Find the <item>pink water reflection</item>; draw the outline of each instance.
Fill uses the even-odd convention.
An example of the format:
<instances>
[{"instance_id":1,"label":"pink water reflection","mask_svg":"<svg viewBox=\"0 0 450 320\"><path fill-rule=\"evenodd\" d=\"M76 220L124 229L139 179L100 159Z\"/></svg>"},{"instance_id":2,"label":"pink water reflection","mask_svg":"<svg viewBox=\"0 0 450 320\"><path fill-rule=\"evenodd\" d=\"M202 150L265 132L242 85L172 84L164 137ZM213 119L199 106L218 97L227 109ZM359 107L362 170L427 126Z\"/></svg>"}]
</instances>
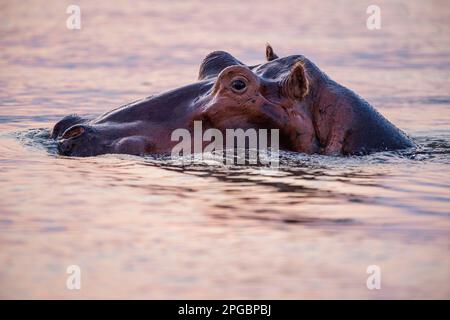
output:
<instances>
[{"instance_id":1,"label":"pink water reflection","mask_svg":"<svg viewBox=\"0 0 450 320\"><path fill-rule=\"evenodd\" d=\"M1 2L0 58L0 298L410 298L450 298L449 218L450 82L449 8L445 1L378 1L382 11L382 30L370 31L365 28L367 1L300 1L265 2L257 1L217 3L200 1L173 1L169 2L129 1L78 1L82 11L82 30L68 31L65 26L67 1ZM212 50L227 50L248 64L261 63L268 40L280 55L300 53L311 58L333 78L364 96L394 123L413 136L425 150L410 158L381 155L358 159L300 158L295 167L271 176L254 167L232 172L222 169L191 168L187 170L161 166L141 158L108 156L84 159L58 158L23 132L28 129L48 128L61 116L71 113L95 114L160 91L195 81L201 59ZM74 292L66 289L66 266L77 263L83 270L82 289ZM383 269L382 291L366 289L366 267L375 263Z\"/></svg>"}]
</instances>

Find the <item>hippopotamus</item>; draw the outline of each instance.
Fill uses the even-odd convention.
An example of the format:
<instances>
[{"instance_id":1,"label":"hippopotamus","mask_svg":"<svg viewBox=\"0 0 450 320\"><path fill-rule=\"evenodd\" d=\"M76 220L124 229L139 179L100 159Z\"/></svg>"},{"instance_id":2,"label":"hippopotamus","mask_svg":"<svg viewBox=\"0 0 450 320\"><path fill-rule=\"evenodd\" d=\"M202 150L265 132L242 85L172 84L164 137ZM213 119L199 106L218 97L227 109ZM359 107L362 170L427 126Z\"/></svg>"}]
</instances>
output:
<instances>
[{"instance_id":1,"label":"hippopotamus","mask_svg":"<svg viewBox=\"0 0 450 320\"><path fill-rule=\"evenodd\" d=\"M111 153L139 155L154 153L169 154L177 141L172 141L171 134L175 129L182 128L193 130L193 121L202 121L203 129L213 128L218 130L255 128L278 129L280 149L310 154L337 155L362 155L381 151L403 149L415 146L413 141L372 107L368 102L351 90L334 81L303 55L278 56L271 46L266 45L266 62L252 66L244 64L227 52L215 51L207 55L200 65L198 78L196 82L119 107L91 120L75 115L65 117L55 125L52 131L52 138L57 140L59 154L69 156L92 156Z\"/></svg>"}]
</instances>

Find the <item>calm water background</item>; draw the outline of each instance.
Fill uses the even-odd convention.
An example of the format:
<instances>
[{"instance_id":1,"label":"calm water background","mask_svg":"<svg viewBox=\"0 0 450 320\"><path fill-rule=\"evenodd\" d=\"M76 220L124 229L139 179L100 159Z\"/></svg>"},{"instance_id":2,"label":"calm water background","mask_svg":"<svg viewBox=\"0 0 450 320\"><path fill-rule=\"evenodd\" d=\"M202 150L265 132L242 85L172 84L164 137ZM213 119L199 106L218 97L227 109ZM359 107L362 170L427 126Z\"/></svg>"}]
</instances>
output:
<instances>
[{"instance_id":1,"label":"calm water background","mask_svg":"<svg viewBox=\"0 0 450 320\"><path fill-rule=\"evenodd\" d=\"M82 30L66 29L66 7L74 1L1 1L0 8L0 298L438 298L450 298L450 95L450 44L449 35L450 7L447 1L377 1L382 13L382 30L370 31L366 29L366 8L374 1L228 1L224 3L193 1L152 2L144 1L75 1L81 6ZM59 118L70 113L94 116L127 102L195 81L200 60L212 50L224 49L250 65L263 61L265 44L268 40L280 55L305 54L334 79L359 93L418 142L419 149L402 153L384 153L363 157L339 158L285 154L278 174L253 167L177 167L161 161L129 156L105 156L80 159L55 156L53 144L46 139L47 131ZM82 268L82 289L76 292L66 289L66 267L73 264ZM370 291L366 287L366 267L375 264L382 270L382 289Z\"/></svg>"}]
</instances>

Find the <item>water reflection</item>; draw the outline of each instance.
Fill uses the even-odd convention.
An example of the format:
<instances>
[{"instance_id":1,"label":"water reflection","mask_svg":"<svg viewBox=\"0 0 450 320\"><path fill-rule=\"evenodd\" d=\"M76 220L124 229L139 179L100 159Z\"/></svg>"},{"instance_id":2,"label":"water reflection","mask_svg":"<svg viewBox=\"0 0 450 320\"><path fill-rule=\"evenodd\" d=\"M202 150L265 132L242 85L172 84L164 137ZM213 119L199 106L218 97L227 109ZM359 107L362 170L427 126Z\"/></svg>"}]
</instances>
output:
<instances>
[{"instance_id":1,"label":"water reflection","mask_svg":"<svg viewBox=\"0 0 450 320\"><path fill-rule=\"evenodd\" d=\"M162 2L136 1L79 1L82 9L82 31L66 30L66 2L33 0L1 2L2 22L0 26L0 298L294 298L450 298L449 275L450 126L448 9L446 1L378 1L383 17L382 29L370 32L365 26L367 4L350 0L321 2L318 20L317 1L245 2L237 0L209 3L195 0ZM54 141L48 139L48 128L68 113L93 117L128 102L195 81L201 59L212 50L227 50L248 65L260 63L264 57L264 45L268 40L279 55L304 54L334 79L363 96L384 115L416 140L417 148L400 152L379 153L363 157L328 157L283 153L280 170L273 172L264 167L211 165L211 162L180 166L165 158L116 155L87 158L58 157ZM79 263L84 272L82 291L75 293L65 288L66 266ZM370 291L365 286L367 266L374 264L383 268L382 290Z\"/></svg>"},{"instance_id":2,"label":"water reflection","mask_svg":"<svg viewBox=\"0 0 450 320\"><path fill-rule=\"evenodd\" d=\"M188 200L205 201L207 215L221 219L252 219L259 222L316 225L373 225L374 221L345 210L333 215L328 212L320 214L314 210L344 205L399 207L411 212L440 213L408 206L404 203L391 202L400 193L407 195L411 191L385 182L393 177L390 168L409 163L428 161L448 163L449 144L445 139L439 138L422 137L417 139L417 149L378 153L362 157L331 157L316 155L308 155L282 151L280 155L280 167L274 171L259 165L238 165L228 166L217 164L212 167L210 162L197 162L187 165L176 164L166 156L155 156L139 157L124 155L108 155L99 157L83 158L63 157L56 155L56 143L49 138L49 129L32 129L12 134L26 146L45 150L49 156L59 159L57 164L70 171L75 184L80 178L83 182L97 180L109 187L137 188L152 197L157 196ZM169 182L149 180L145 171L147 167L175 173L180 180L180 173L189 184L178 185L178 181ZM216 186L205 195L205 188L212 184ZM440 201L448 201L444 196Z\"/></svg>"}]
</instances>

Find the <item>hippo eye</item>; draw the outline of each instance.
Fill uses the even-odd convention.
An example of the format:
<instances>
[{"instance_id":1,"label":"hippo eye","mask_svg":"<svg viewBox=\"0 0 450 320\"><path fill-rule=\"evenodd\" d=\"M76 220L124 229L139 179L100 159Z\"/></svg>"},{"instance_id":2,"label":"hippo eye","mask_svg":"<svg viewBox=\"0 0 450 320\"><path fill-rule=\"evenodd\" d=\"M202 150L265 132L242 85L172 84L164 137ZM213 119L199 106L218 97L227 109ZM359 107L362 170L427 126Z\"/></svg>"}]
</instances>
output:
<instances>
[{"instance_id":1,"label":"hippo eye","mask_svg":"<svg viewBox=\"0 0 450 320\"><path fill-rule=\"evenodd\" d=\"M244 80L240 79L235 79L237 80L233 80L231 84L231 89L232 87L233 91L240 93L244 92L247 86L246 82Z\"/></svg>"}]
</instances>

